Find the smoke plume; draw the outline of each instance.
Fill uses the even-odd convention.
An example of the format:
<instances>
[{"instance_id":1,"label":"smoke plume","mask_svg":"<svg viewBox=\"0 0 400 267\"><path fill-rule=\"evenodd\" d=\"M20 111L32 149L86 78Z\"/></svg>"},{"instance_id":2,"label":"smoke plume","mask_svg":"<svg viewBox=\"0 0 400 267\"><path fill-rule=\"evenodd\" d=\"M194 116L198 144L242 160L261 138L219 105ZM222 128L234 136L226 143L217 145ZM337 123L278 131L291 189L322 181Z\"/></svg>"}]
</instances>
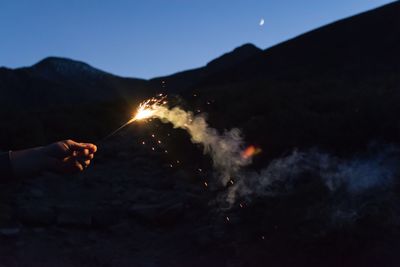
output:
<instances>
[{"instance_id":1,"label":"smoke plume","mask_svg":"<svg viewBox=\"0 0 400 267\"><path fill-rule=\"evenodd\" d=\"M364 155L360 155L345 159L340 159L329 154L317 151L311 151L303 152L295 151L290 155L273 161L264 169L257 173L241 173L238 182L228 189L227 198L230 203L234 203L237 198L245 199L248 201L255 197L270 196L283 191L287 192L291 190L296 182L305 177L312 177L321 181L329 191L334 192L338 190L345 190L348 194L355 195L360 194L371 189L383 188L390 186L398 174L398 167L400 162L399 149L393 146L382 146L377 149ZM277 191L277 184L280 184Z\"/></svg>"},{"instance_id":2,"label":"smoke plume","mask_svg":"<svg viewBox=\"0 0 400 267\"><path fill-rule=\"evenodd\" d=\"M215 129L208 126L204 116L200 115L195 116L192 112L185 111L178 107L170 109L164 106L157 106L153 111L152 116L159 118L163 123L171 122L174 128L180 128L185 130L190 134L192 143L202 144L204 149L204 153L210 155L212 159L214 167L218 173L220 180L223 185L227 185L231 178L236 176L242 167L251 163L251 157L242 157L243 145L243 140L239 129L232 129L221 134Z\"/></svg>"},{"instance_id":3,"label":"smoke plume","mask_svg":"<svg viewBox=\"0 0 400 267\"><path fill-rule=\"evenodd\" d=\"M274 160L264 169L258 172L244 172L241 168L251 163L252 158L243 156L244 143L239 129L232 129L221 134L215 129L209 127L204 116L194 114L177 107L170 109L163 105L152 105L151 110L151 117L159 118L164 123L171 123L176 128L184 129L190 134L192 143L203 145L204 153L210 155L219 180L225 187L233 177L236 181L232 186L230 183L222 199L232 205L237 199L249 201L257 197L270 196L281 193L282 191L289 192L295 183L305 177L312 177L319 180L331 192L341 189L352 195L360 194L372 188L380 188L389 186L398 174L398 167L400 162L399 149L393 146L376 147L366 154L343 159L315 150L304 152L294 151L291 155Z\"/></svg>"}]
</instances>

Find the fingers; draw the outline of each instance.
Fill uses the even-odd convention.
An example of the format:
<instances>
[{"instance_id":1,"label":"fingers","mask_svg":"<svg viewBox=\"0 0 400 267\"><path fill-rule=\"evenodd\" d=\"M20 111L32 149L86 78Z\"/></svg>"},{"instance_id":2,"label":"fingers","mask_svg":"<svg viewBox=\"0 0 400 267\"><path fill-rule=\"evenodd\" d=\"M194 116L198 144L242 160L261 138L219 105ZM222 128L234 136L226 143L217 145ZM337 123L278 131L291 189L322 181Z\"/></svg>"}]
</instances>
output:
<instances>
[{"instance_id":1,"label":"fingers","mask_svg":"<svg viewBox=\"0 0 400 267\"><path fill-rule=\"evenodd\" d=\"M46 165L46 169L52 171L60 173L73 173L80 172L87 168L90 164L94 157L94 153L97 151L97 147L95 145L88 143L79 143L72 140L67 140L58 142L48 146L47 148L46 157L47 160Z\"/></svg>"},{"instance_id":2,"label":"fingers","mask_svg":"<svg viewBox=\"0 0 400 267\"><path fill-rule=\"evenodd\" d=\"M89 160L77 160L79 159L72 157L68 157L70 158L66 158L63 162L57 162L54 166L53 171L60 173L69 174L80 172L84 170L90 165L91 161Z\"/></svg>"},{"instance_id":3,"label":"fingers","mask_svg":"<svg viewBox=\"0 0 400 267\"><path fill-rule=\"evenodd\" d=\"M78 151L87 149L90 153L91 154L95 153L97 150L97 146L93 144L89 143L79 143L72 140L66 140L65 142L68 146L70 150L76 150Z\"/></svg>"}]
</instances>

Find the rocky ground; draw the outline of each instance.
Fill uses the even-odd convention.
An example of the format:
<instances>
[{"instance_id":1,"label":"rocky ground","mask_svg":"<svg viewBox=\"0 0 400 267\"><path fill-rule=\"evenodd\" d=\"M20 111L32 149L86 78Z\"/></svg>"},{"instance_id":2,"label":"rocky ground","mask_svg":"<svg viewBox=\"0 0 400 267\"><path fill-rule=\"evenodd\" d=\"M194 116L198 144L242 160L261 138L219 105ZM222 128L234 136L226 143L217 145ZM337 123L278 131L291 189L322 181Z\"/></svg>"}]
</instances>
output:
<instances>
[{"instance_id":1,"label":"rocky ground","mask_svg":"<svg viewBox=\"0 0 400 267\"><path fill-rule=\"evenodd\" d=\"M74 176L60 176L49 174L19 183L2 186L0 241L0 266L175 266L192 262L200 264L204 261L200 251L205 249L211 241L222 237L225 224L222 216L216 217L209 210L210 194L202 183L189 182L184 171L176 167L172 168L160 159L157 153L151 153L138 145L112 141L101 146L93 165L84 173ZM210 223L218 221L215 225Z\"/></svg>"},{"instance_id":2,"label":"rocky ground","mask_svg":"<svg viewBox=\"0 0 400 267\"><path fill-rule=\"evenodd\" d=\"M215 200L218 192L212 190L186 170L176 166L172 168L163 160L159 153L153 152L128 138L101 143L96 159L87 171L75 176L60 176L48 174L16 184L3 185L1 189L0 266L14 267L45 266L192 266L354 266L397 266L400 259L397 252L400 247L400 238L398 199L396 191L379 192L379 197L371 193L362 214L350 223L344 220L332 226L329 207L332 203L332 197L317 183L307 182L290 194L257 199L242 208L225 209Z\"/></svg>"}]
</instances>

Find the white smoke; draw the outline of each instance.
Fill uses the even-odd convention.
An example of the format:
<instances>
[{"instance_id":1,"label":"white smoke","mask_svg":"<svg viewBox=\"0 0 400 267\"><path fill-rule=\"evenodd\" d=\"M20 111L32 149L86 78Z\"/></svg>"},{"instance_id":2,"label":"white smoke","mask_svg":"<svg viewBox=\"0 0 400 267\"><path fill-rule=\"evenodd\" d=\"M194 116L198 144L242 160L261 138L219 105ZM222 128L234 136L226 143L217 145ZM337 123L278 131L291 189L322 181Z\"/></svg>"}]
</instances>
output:
<instances>
[{"instance_id":1,"label":"white smoke","mask_svg":"<svg viewBox=\"0 0 400 267\"><path fill-rule=\"evenodd\" d=\"M272 161L269 166L258 173L240 173L240 179L234 186L230 187L227 194L227 198L230 203L234 203L237 198L251 200L251 198L263 196L270 196L278 193L273 184L280 183L281 191L284 186L284 190L290 190L293 183L305 175L315 177L322 180L326 187L332 192L341 189L345 190L351 194L359 194L373 188L385 187L390 185L398 174L398 168L400 161L398 148L390 146L382 148L380 152L368 155L355 157L348 159L341 159L328 154L315 151L303 152L294 151L291 155Z\"/></svg>"},{"instance_id":2,"label":"white smoke","mask_svg":"<svg viewBox=\"0 0 400 267\"><path fill-rule=\"evenodd\" d=\"M204 148L204 153L211 156L214 166L223 185L226 186L229 181L238 174L241 168L242 167L251 163L251 157L242 157L243 145L243 141L240 130L235 128L221 134L215 129L208 126L204 116L200 115L195 116L192 112L185 111L178 107L170 109L164 106L158 106L153 109L152 116L159 118L163 123L171 122L174 128L180 128L185 130L190 134L192 143L202 144Z\"/></svg>"},{"instance_id":3,"label":"white smoke","mask_svg":"<svg viewBox=\"0 0 400 267\"><path fill-rule=\"evenodd\" d=\"M399 151L396 147L390 146L377 148L378 153L370 153L364 156L359 156L348 159L341 159L328 154L316 151L301 152L295 151L289 156L273 160L266 168L256 173L243 172L241 168L251 163L251 157L243 157L243 141L240 130L235 128L222 134L208 125L204 116L194 114L177 107L170 109L163 105L152 105L151 116L158 118L165 123L172 123L173 127L186 130L190 134L192 143L202 144L204 148L204 153L210 155L215 169L222 185L226 186L233 177L236 182L229 186L223 199L233 205L239 197L248 201L255 197L270 196L279 193L283 186L285 191L289 191L294 183L302 177L307 176L318 177L331 192L343 188L352 194L361 193L368 189L390 185L394 178L398 173L398 167L400 162ZM280 189L276 190L276 184L280 184Z\"/></svg>"}]
</instances>

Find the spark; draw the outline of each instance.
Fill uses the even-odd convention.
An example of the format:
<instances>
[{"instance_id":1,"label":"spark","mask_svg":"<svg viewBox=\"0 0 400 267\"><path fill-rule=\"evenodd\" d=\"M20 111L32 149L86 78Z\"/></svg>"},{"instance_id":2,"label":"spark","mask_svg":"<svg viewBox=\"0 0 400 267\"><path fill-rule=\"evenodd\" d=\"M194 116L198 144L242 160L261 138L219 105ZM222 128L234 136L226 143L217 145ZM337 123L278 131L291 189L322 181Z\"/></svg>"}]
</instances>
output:
<instances>
[{"instance_id":1,"label":"spark","mask_svg":"<svg viewBox=\"0 0 400 267\"><path fill-rule=\"evenodd\" d=\"M228 223L230 220L230 219L227 215L226 219Z\"/></svg>"},{"instance_id":2,"label":"spark","mask_svg":"<svg viewBox=\"0 0 400 267\"><path fill-rule=\"evenodd\" d=\"M145 145L146 144L145 141L142 141L142 144Z\"/></svg>"},{"instance_id":3,"label":"spark","mask_svg":"<svg viewBox=\"0 0 400 267\"><path fill-rule=\"evenodd\" d=\"M178 160L176 160L176 163L179 164L181 162Z\"/></svg>"},{"instance_id":4,"label":"spark","mask_svg":"<svg viewBox=\"0 0 400 267\"><path fill-rule=\"evenodd\" d=\"M157 141L159 145L160 144L163 143L159 140Z\"/></svg>"},{"instance_id":5,"label":"spark","mask_svg":"<svg viewBox=\"0 0 400 267\"><path fill-rule=\"evenodd\" d=\"M155 149L153 146L152 148L153 152Z\"/></svg>"},{"instance_id":6,"label":"spark","mask_svg":"<svg viewBox=\"0 0 400 267\"><path fill-rule=\"evenodd\" d=\"M208 183L206 182L204 182L205 187L208 187Z\"/></svg>"},{"instance_id":7,"label":"spark","mask_svg":"<svg viewBox=\"0 0 400 267\"><path fill-rule=\"evenodd\" d=\"M166 97L168 97L162 94L158 94L158 98L152 98L145 101L140 104L136 112L136 113L130 121L131 122L146 119L151 119L155 114L156 109L161 106L167 104Z\"/></svg>"},{"instance_id":8,"label":"spark","mask_svg":"<svg viewBox=\"0 0 400 267\"><path fill-rule=\"evenodd\" d=\"M155 136L156 135L152 134L151 137L155 138Z\"/></svg>"},{"instance_id":9,"label":"spark","mask_svg":"<svg viewBox=\"0 0 400 267\"><path fill-rule=\"evenodd\" d=\"M168 150L163 151L167 154L168 152Z\"/></svg>"}]
</instances>

